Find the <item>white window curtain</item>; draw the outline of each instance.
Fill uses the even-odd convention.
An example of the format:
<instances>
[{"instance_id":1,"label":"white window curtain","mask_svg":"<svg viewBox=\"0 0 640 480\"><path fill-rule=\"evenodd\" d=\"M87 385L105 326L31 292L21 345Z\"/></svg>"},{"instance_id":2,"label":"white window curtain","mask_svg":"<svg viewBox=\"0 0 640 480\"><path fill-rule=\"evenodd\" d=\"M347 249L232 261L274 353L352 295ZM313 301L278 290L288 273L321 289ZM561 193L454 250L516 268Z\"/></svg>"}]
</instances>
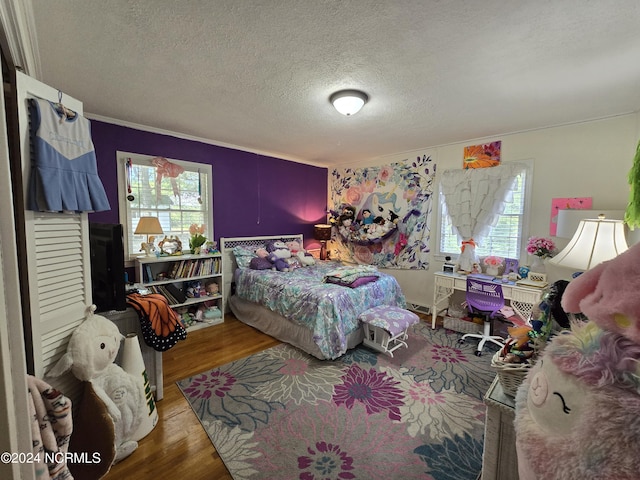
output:
<instances>
[{"instance_id":1,"label":"white window curtain","mask_svg":"<svg viewBox=\"0 0 640 480\"><path fill-rule=\"evenodd\" d=\"M526 165L519 163L507 163L494 167L471 169L444 170L440 185L443 194L447 213L451 218L453 228L462 239L461 254L458 260L459 270L469 272L474 270L474 264L478 261L475 252L475 246L482 241L497 222L504 209L505 204L511 201L511 192L517 176L526 169Z\"/></svg>"}]
</instances>

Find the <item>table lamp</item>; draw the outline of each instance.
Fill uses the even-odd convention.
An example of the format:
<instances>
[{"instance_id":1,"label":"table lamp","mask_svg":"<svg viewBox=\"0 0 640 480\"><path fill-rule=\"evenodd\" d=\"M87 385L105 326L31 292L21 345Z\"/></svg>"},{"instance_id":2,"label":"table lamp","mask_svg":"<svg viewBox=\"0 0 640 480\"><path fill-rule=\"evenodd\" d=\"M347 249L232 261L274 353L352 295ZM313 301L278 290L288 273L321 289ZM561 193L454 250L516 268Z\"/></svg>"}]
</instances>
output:
<instances>
[{"instance_id":1,"label":"table lamp","mask_svg":"<svg viewBox=\"0 0 640 480\"><path fill-rule=\"evenodd\" d=\"M551 264L582 271L586 271L600 263L613 258L628 249L625 234L624 224L622 220L611 220L605 219L604 215L599 215L597 219L588 219L580 220L578 227L568 245L548 262Z\"/></svg>"},{"instance_id":2,"label":"table lamp","mask_svg":"<svg viewBox=\"0 0 640 480\"><path fill-rule=\"evenodd\" d=\"M147 256L154 256L155 247L153 243L154 239L153 235L163 234L163 230L157 217L141 217L133 234L142 234L147 235L147 242L142 244L142 248L145 252Z\"/></svg>"},{"instance_id":3,"label":"table lamp","mask_svg":"<svg viewBox=\"0 0 640 480\"><path fill-rule=\"evenodd\" d=\"M607 219L617 219L621 220L624 219L625 210L599 210L577 209L562 209L558 211L557 222L556 237L571 239L575 233L581 220L598 218L601 214Z\"/></svg>"},{"instance_id":4,"label":"table lamp","mask_svg":"<svg viewBox=\"0 0 640 480\"><path fill-rule=\"evenodd\" d=\"M332 226L328 224L315 224L314 227L314 238L321 242L320 260L327 260L327 253L326 242L331 239L332 230Z\"/></svg>"}]
</instances>

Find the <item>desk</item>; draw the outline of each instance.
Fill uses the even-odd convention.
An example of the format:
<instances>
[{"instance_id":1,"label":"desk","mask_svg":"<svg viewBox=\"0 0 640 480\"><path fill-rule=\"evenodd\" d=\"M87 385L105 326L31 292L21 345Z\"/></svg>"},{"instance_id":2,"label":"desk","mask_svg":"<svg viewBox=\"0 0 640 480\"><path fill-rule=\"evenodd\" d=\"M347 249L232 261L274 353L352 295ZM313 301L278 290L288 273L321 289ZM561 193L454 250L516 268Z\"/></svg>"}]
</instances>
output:
<instances>
[{"instance_id":1,"label":"desk","mask_svg":"<svg viewBox=\"0 0 640 480\"><path fill-rule=\"evenodd\" d=\"M482 480L515 480L519 478L514 426L515 410L515 400L504 394L501 385L496 377L484 397L484 401L487 407L486 412L482 470Z\"/></svg>"},{"instance_id":2,"label":"desk","mask_svg":"<svg viewBox=\"0 0 640 480\"><path fill-rule=\"evenodd\" d=\"M432 308L432 328L435 329L437 316L439 312L448 306L448 300L453 294L455 290L466 291L466 275L456 273L436 272L434 282L434 294ZM519 286L512 282L500 282L505 300L509 300L510 305L516 313L524 319L528 319L535 305L539 304L543 291L541 288ZM441 307L446 300L447 303L445 307Z\"/></svg>"}]
</instances>

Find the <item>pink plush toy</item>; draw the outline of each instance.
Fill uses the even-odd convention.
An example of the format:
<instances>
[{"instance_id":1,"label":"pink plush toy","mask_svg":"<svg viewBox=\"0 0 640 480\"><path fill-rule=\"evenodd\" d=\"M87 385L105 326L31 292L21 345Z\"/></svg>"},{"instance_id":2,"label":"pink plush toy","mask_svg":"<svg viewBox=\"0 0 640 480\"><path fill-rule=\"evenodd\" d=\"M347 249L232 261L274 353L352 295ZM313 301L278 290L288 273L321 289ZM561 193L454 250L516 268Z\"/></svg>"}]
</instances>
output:
<instances>
[{"instance_id":1,"label":"pink plush toy","mask_svg":"<svg viewBox=\"0 0 640 480\"><path fill-rule=\"evenodd\" d=\"M582 274L568 285L562 299L563 309L567 312L582 312L604 329L616 332L640 344L640 287L640 244L637 244L614 259L602 263Z\"/></svg>"},{"instance_id":2,"label":"pink plush toy","mask_svg":"<svg viewBox=\"0 0 640 480\"><path fill-rule=\"evenodd\" d=\"M640 441L640 288L640 243L614 259L603 263L572 281L565 290L562 300L563 309L568 312L582 312L590 321L573 323L570 330L555 336L546 347L542 356L527 375L516 396L516 430L519 474L521 480L581 479L605 479L628 480L640 478L640 456L637 451Z\"/></svg>"}]
</instances>

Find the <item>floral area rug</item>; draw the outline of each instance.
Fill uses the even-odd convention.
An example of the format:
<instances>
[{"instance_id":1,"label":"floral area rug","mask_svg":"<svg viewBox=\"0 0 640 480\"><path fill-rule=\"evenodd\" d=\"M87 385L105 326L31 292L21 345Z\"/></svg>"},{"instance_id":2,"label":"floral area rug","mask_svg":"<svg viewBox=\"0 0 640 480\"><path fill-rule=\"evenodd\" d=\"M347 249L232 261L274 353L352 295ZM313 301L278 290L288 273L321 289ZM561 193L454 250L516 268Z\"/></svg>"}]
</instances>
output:
<instances>
[{"instance_id":1,"label":"floral area rug","mask_svg":"<svg viewBox=\"0 0 640 480\"><path fill-rule=\"evenodd\" d=\"M333 361L320 361L288 345L282 345L177 382L234 479L300 479L304 480L337 479L398 479L475 480L481 470L485 409L482 398L496 374L490 367L491 353L488 349L482 357L475 357L475 342L457 345L460 334L440 328L433 331L425 321L411 327L407 347L396 350L394 359L361 346Z\"/></svg>"}]
</instances>

